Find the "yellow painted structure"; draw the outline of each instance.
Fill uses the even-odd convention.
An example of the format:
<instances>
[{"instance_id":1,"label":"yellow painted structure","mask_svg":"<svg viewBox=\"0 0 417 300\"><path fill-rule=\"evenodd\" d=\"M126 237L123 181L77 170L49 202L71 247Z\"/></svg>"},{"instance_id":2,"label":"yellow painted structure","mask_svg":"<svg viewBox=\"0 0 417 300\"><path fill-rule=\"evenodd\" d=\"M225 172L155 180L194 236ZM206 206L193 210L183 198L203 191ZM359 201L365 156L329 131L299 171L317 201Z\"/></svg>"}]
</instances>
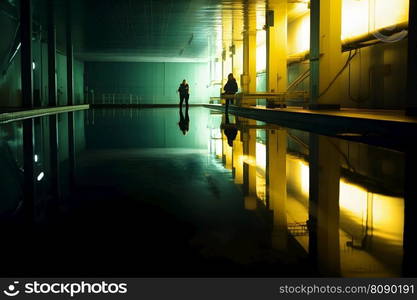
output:
<instances>
[{"instance_id":1,"label":"yellow painted structure","mask_svg":"<svg viewBox=\"0 0 417 300\"><path fill-rule=\"evenodd\" d=\"M267 8L268 11L272 12L273 18L273 26L267 26L266 39L266 50L267 58L266 62L267 70L267 91L272 93L281 92L286 92L287 88L287 58L288 54L287 43L287 33L288 31L287 26L288 22L287 17L287 0L269 0Z\"/></svg>"},{"instance_id":2,"label":"yellow painted structure","mask_svg":"<svg viewBox=\"0 0 417 300\"><path fill-rule=\"evenodd\" d=\"M221 50L216 59L222 63L221 85L224 85L227 76L231 71L237 80L240 90L244 95L257 93L257 78L265 78L265 82L258 82L269 94L286 93L289 82L307 69L306 63L311 51L310 39L312 30L311 23L316 21L320 26L319 50L317 67L319 71L303 79L303 90L311 95L308 82L314 79L317 83L316 104L338 104L349 107L394 108L405 105L406 59L404 54L407 49L405 36L400 35L400 39L394 43L388 43L383 41L385 35L407 29L409 4L408 0L320 0L319 20L312 20L311 15L310 1L258 0L225 2L221 20ZM360 49L358 55L344 68L349 56L348 49ZM242 105L253 104L261 97L249 99L243 98ZM267 20L270 11L273 11L273 27ZM290 97L282 97L287 101L294 98Z\"/></svg>"},{"instance_id":3,"label":"yellow painted structure","mask_svg":"<svg viewBox=\"0 0 417 300\"><path fill-rule=\"evenodd\" d=\"M243 73L241 79L242 91L245 93L252 93L256 92L256 50L257 46L256 41L256 17L255 6L251 1L248 5L247 11L245 11L244 21L243 44Z\"/></svg>"},{"instance_id":4,"label":"yellow painted structure","mask_svg":"<svg viewBox=\"0 0 417 300\"><path fill-rule=\"evenodd\" d=\"M287 133L285 129L278 129L276 130L268 130L268 146L267 150L268 156L268 166L267 164L269 179L269 185L267 186L268 190L270 207L273 213L273 219L272 242L274 248L282 250L287 248L287 213L286 209L287 195L286 161L287 149Z\"/></svg>"}]
</instances>

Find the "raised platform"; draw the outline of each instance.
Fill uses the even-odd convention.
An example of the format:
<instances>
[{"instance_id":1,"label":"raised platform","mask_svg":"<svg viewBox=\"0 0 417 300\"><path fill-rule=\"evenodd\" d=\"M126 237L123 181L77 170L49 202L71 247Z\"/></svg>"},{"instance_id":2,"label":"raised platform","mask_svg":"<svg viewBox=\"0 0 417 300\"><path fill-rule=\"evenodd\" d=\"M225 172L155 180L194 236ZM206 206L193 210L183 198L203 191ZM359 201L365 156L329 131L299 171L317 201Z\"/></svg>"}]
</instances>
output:
<instances>
[{"instance_id":1,"label":"raised platform","mask_svg":"<svg viewBox=\"0 0 417 300\"><path fill-rule=\"evenodd\" d=\"M350 140L392 148L402 151L414 142L417 138L417 117L406 116L404 111L384 110L341 109L339 110L308 110L300 108L293 108L271 109L260 107L241 107L230 105L228 110L231 114L254 119L269 123L280 125L284 127L306 131L326 135L335 136ZM222 111L225 111L225 106L221 105L210 104L205 107Z\"/></svg>"},{"instance_id":2,"label":"raised platform","mask_svg":"<svg viewBox=\"0 0 417 300\"><path fill-rule=\"evenodd\" d=\"M106 103L104 104L91 104L92 109L93 108L164 108L179 107L179 103L173 104L116 104ZM201 107L205 105L204 103L192 103L194 104L189 104L189 107ZM185 104L183 104L183 108L185 108Z\"/></svg>"}]
</instances>

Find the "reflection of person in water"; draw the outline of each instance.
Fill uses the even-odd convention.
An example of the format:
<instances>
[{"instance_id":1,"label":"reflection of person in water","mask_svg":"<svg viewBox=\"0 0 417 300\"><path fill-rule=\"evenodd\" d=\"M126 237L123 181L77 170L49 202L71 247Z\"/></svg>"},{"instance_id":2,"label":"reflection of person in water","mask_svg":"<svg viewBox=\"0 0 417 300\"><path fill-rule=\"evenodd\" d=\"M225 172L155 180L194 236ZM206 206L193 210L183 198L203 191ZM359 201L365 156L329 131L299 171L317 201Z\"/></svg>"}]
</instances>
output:
<instances>
[{"instance_id":1,"label":"reflection of person in water","mask_svg":"<svg viewBox=\"0 0 417 300\"><path fill-rule=\"evenodd\" d=\"M188 104L186 107L185 114L185 118L184 116L182 108L182 106L180 106L179 112L180 116L180 120L178 124L180 129L185 136L188 133L189 129L189 122L190 122L189 118L188 109Z\"/></svg>"},{"instance_id":2,"label":"reflection of person in water","mask_svg":"<svg viewBox=\"0 0 417 300\"><path fill-rule=\"evenodd\" d=\"M231 147L233 147L233 142L236 138L238 131L237 125L235 124L230 123L229 116L229 115L226 110L225 119L225 123L220 127L224 130L224 134L225 134L227 138L228 144Z\"/></svg>"}]
</instances>

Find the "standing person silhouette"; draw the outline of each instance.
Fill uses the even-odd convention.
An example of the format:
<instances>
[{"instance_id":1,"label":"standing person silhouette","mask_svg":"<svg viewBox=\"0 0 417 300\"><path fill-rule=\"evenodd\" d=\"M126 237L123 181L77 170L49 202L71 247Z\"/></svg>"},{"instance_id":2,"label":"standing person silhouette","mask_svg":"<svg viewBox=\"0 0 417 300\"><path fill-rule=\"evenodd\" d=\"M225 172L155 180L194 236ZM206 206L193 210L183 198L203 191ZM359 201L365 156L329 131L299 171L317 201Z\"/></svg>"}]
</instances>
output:
<instances>
[{"instance_id":1,"label":"standing person silhouette","mask_svg":"<svg viewBox=\"0 0 417 300\"><path fill-rule=\"evenodd\" d=\"M177 91L179 93L180 99L180 106L181 108L184 101L185 99L186 105L187 109L188 108L189 92L189 86L186 80L184 79L180 85Z\"/></svg>"}]
</instances>

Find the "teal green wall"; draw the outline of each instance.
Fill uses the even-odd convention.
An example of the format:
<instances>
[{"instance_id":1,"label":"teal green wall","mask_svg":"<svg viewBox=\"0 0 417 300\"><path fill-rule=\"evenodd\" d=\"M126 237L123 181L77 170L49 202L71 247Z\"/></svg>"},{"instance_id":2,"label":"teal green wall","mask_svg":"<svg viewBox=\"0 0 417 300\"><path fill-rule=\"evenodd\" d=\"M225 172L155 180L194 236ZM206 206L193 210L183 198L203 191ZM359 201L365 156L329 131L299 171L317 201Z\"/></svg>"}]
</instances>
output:
<instances>
[{"instance_id":1,"label":"teal green wall","mask_svg":"<svg viewBox=\"0 0 417 300\"><path fill-rule=\"evenodd\" d=\"M208 123L210 112L208 109L200 107L191 107L189 110L189 132L184 136L179 127L180 116L178 108L136 109L95 109L89 113L90 117L89 122L90 125L86 126L86 133L87 149L138 148L178 148L201 149L208 149L209 134L208 127ZM185 108L183 111L185 118Z\"/></svg>"},{"instance_id":2,"label":"teal green wall","mask_svg":"<svg viewBox=\"0 0 417 300\"><path fill-rule=\"evenodd\" d=\"M21 92L21 73L20 50L13 59L0 73L0 107L22 107ZM33 72L34 102L35 106L48 106L48 60L47 45L36 40L33 44L32 56L36 66ZM66 55L58 52L56 56L56 69L57 87L58 105L67 105L67 80ZM79 104L84 103L84 62L74 60L74 98L75 104Z\"/></svg>"},{"instance_id":3,"label":"teal green wall","mask_svg":"<svg viewBox=\"0 0 417 300\"><path fill-rule=\"evenodd\" d=\"M186 78L190 86L190 99L191 103L207 103L215 89L207 86L209 83L209 65L206 63L174 63L140 62L86 62L86 84L89 90L94 90L95 103L101 103L103 93L130 94L136 95L142 97L141 103L148 104L169 104L178 102L178 96L176 92L181 81Z\"/></svg>"}]
</instances>

